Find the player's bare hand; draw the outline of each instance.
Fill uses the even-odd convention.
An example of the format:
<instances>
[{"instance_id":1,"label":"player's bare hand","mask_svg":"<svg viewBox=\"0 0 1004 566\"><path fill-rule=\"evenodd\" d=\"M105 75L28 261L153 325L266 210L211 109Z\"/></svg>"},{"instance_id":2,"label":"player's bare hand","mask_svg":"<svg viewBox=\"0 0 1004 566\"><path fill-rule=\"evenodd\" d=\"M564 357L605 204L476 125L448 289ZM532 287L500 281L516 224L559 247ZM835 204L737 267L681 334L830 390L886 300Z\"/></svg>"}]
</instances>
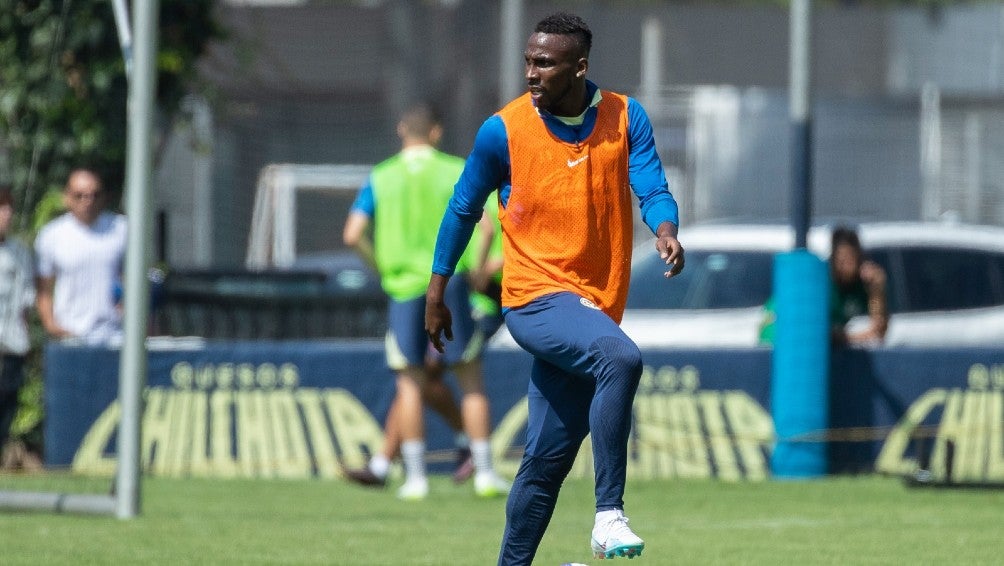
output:
<instances>
[{"instance_id":1,"label":"player's bare hand","mask_svg":"<svg viewBox=\"0 0 1004 566\"><path fill-rule=\"evenodd\" d=\"M685 254L682 246L675 236L664 234L658 237L656 241L656 249L662 259L669 268L663 275L668 278L678 275L684 269L685 263Z\"/></svg>"},{"instance_id":2,"label":"player's bare hand","mask_svg":"<svg viewBox=\"0 0 1004 566\"><path fill-rule=\"evenodd\" d=\"M452 315L449 309L445 304L443 297L448 278L433 273L426 295L425 322L425 329L432 345L438 352L443 353L445 349L442 339L444 335L447 340L453 341L452 324Z\"/></svg>"}]
</instances>

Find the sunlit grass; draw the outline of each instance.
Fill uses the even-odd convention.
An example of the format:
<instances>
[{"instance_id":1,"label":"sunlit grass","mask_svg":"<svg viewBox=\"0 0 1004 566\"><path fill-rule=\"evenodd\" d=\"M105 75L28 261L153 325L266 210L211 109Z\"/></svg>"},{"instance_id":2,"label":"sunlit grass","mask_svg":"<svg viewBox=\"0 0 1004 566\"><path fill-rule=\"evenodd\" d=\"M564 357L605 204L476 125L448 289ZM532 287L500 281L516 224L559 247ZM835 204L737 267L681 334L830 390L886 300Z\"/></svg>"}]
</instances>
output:
<instances>
[{"instance_id":1,"label":"sunlit grass","mask_svg":"<svg viewBox=\"0 0 1004 566\"><path fill-rule=\"evenodd\" d=\"M144 479L141 517L132 520L43 512L0 512L4 564L331 564L414 565L495 564L504 521L504 501L476 499L470 485L456 487L446 477L434 477L429 499L416 503L398 502L391 490L364 489L337 481L206 480ZM1004 491L910 489L894 478L848 477L796 482L728 483L713 481L630 481L626 498L631 525L646 541L645 555L630 562L639 566L669 564L999 564ZM593 512L591 481L568 481L534 564L557 565L567 562L595 564L587 547ZM60 476L0 476L0 489L106 492L110 481Z\"/></svg>"}]
</instances>

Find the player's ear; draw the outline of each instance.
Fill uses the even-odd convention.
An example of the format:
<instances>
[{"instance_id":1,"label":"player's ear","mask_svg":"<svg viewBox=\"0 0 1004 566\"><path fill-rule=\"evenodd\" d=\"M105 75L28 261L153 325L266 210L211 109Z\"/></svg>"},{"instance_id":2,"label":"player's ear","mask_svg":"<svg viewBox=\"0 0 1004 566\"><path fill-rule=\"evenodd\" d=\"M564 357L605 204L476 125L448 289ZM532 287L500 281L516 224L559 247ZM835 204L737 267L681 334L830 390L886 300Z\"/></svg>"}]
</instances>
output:
<instances>
[{"instance_id":1,"label":"player's ear","mask_svg":"<svg viewBox=\"0 0 1004 566\"><path fill-rule=\"evenodd\" d=\"M577 63L576 78L584 78L588 70L588 58L580 58Z\"/></svg>"},{"instance_id":2,"label":"player's ear","mask_svg":"<svg viewBox=\"0 0 1004 566\"><path fill-rule=\"evenodd\" d=\"M441 125L437 124L430 129L429 139L430 144L437 147L442 138L443 133L443 129Z\"/></svg>"}]
</instances>

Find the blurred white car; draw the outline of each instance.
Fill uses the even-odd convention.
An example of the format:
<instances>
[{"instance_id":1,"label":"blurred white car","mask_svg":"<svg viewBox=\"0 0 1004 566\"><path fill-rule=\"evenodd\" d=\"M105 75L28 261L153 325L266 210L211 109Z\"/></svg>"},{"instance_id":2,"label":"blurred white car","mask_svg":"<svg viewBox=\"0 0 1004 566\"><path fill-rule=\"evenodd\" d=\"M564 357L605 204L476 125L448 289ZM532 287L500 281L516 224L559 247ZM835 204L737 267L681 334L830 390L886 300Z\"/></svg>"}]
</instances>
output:
<instances>
[{"instance_id":1,"label":"blurred white car","mask_svg":"<svg viewBox=\"0 0 1004 566\"><path fill-rule=\"evenodd\" d=\"M686 251L686 267L682 274L668 281L662 277L665 267L654 251L654 239L635 249L630 292L622 327L640 346L666 348L745 348L757 346L764 304L771 294L774 255L792 248L795 234L789 225L709 224L682 229L679 238ZM887 222L856 225L866 255L886 269L888 301L891 316L884 346L927 347L998 346L1004 343L1004 228L953 223ZM830 225L811 228L807 247L822 258L829 257ZM503 327L492 342L499 347L517 347ZM866 323L863 318L850 321L851 326Z\"/></svg>"}]
</instances>

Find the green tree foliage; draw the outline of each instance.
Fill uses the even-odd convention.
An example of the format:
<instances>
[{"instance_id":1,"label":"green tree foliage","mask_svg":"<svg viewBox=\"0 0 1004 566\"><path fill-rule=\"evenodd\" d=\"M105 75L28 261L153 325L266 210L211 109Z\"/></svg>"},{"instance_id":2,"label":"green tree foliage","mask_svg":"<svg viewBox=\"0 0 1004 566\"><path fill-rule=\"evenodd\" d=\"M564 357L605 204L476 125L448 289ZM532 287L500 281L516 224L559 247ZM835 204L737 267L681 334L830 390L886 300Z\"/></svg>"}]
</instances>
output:
<instances>
[{"instance_id":1,"label":"green tree foliage","mask_svg":"<svg viewBox=\"0 0 1004 566\"><path fill-rule=\"evenodd\" d=\"M68 172L75 166L87 165L101 172L108 190L119 194L123 185L126 136L127 79L111 0L0 0L0 146L6 147L10 171L4 172L13 186L19 209L23 213L19 226L24 230L30 217L50 217ZM196 61L211 41L223 35L213 18L212 0L161 0L157 63L158 73L157 105L159 113L157 123L166 126L196 77Z\"/></svg>"},{"instance_id":2,"label":"green tree foliage","mask_svg":"<svg viewBox=\"0 0 1004 566\"><path fill-rule=\"evenodd\" d=\"M63 209L60 194L70 169L84 164L100 171L116 203L123 184L125 166L127 78L111 0L0 0L0 158L5 150L7 159L0 161L0 181L13 184L19 218L18 227L28 236ZM185 95L191 91L196 75L196 61L212 41L224 36L213 17L212 0L161 0L157 60L157 124L165 131ZM32 344L26 370L28 380L20 392L20 407L11 434L26 443L31 451L41 451L43 410L40 344L45 340L36 315L31 316Z\"/></svg>"}]
</instances>

